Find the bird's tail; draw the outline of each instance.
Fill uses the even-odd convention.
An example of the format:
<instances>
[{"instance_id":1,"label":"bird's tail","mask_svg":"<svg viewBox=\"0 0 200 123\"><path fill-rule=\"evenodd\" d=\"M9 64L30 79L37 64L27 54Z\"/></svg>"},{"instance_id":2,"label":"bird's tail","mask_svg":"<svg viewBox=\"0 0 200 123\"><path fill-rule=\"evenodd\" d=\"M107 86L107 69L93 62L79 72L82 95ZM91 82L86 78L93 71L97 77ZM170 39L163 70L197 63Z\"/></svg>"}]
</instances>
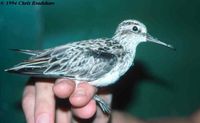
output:
<instances>
[{"instance_id":1,"label":"bird's tail","mask_svg":"<svg viewBox=\"0 0 200 123\"><path fill-rule=\"evenodd\" d=\"M40 50L33 50L19 49L10 49L10 50L22 53L30 55L34 55L32 56L40 54L42 51Z\"/></svg>"},{"instance_id":2,"label":"bird's tail","mask_svg":"<svg viewBox=\"0 0 200 123\"><path fill-rule=\"evenodd\" d=\"M44 67L47 63L48 59L46 58L39 58L37 59L30 59L22 62L18 64L11 68L6 69L3 71L14 73L30 74L37 74L34 72L41 72L40 70L44 68ZM9 50L15 51L21 53L27 54L33 56L30 58L32 58L40 54L41 53L43 52L40 50L32 50L16 49L11 49Z\"/></svg>"}]
</instances>

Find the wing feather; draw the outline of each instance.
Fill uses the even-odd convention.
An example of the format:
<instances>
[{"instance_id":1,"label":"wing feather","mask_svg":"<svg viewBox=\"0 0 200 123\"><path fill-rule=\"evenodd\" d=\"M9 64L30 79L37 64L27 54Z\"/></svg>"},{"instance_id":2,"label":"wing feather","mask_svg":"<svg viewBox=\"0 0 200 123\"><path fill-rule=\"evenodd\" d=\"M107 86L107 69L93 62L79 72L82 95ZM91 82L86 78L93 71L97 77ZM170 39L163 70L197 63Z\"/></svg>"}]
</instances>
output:
<instances>
[{"instance_id":1,"label":"wing feather","mask_svg":"<svg viewBox=\"0 0 200 123\"><path fill-rule=\"evenodd\" d=\"M30 55L34 55L32 56L37 55L39 54L44 51L40 50L33 50L19 49L10 49L10 50L22 53Z\"/></svg>"},{"instance_id":2,"label":"wing feather","mask_svg":"<svg viewBox=\"0 0 200 123\"><path fill-rule=\"evenodd\" d=\"M25 74L35 76L62 77L68 77L72 79L88 81L91 81L96 79L104 75L113 69L116 64L118 59L117 59L116 55L115 55L110 52L96 50L96 46L100 43L96 44L95 48L89 47L85 48L79 47L77 49L77 43L72 43L74 44L70 44L58 47L51 49L45 50L41 53L34 56L30 57L30 59L17 65L10 69L7 69L6 71Z\"/></svg>"}]
</instances>

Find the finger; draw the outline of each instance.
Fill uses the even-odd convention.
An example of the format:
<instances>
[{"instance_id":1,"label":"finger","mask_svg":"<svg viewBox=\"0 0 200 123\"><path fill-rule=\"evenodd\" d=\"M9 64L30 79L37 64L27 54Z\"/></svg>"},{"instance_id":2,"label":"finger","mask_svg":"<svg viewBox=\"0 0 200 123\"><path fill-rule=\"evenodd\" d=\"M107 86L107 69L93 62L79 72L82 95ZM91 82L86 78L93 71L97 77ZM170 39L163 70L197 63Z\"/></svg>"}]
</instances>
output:
<instances>
[{"instance_id":1,"label":"finger","mask_svg":"<svg viewBox=\"0 0 200 123\"><path fill-rule=\"evenodd\" d=\"M82 107L86 105L93 97L97 90L96 88L92 86L85 82L86 83L82 83L78 84L75 90L72 94L69 99L71 103L74 107Z\"/></svg>"},{"instance_id":2,"label":"finger","mask_svg":"<svg viewBox=\"0 0 200 123\"><path fill-rule=\"evenodd\" d=\"M96 103L93 99L89 101L87 105L84 106L79 108L77 107L72 107L72 111L75 116L82 119L88 119L92 117L96 112Z\"/></svg>"},{"instance_id":3,"label":"finger","mask_svg":"<svg viewBox=\"0 0 200 123\"><path fill-rule=\"evenodd\" d=\"M62 108L57 108L56 111L56 123L71 123L72 119L72 115L70 111L66 109Z\"/></svg>"},{"instance_id":4,"label":"finger","mask_svg":"<svg viewBox=\"0 0 200 123\"><path fill-rule=\"evenodd\" d=\"M35 100L35 87L32 85L27 85L24 90L23 94L22 105L23 111L24 111L27 123L34 123L34 116Z\"/></svg>"},{"instance_id":5,"label":"finger","mask_svg":"<svg viewBox=\"0 0 200 123\"><path fill-rule=\"evenodd\" d=\"M68 100L64 99L56 98L56 123L71 123L72 118L71 111L71 106Z\"/></svg>"},{"instance_id":6,"label":"finger","mask_svg":"<svg viewBox=\"0 0 200 123\"><path fill-rule=\"evenodd\" d=\"M54 94L58 97L62 99L67 98L72 94L75 89L76 86L74 82L71 80L64 78L60 78L62 79L57 79L53 88ZM71 123L72 117L72 115L70 111L69 112L69 107L66 106L67 100L62 101L58 99L57 102L59 104L55 104L57 105L56 114L56 123Z\"/></svg>"},{"instance_id":7,"label":"finger","mask_svg":"<svg viewBox=\"0 0 200 123\"><path fill-rule=\"evenodd\" d=\"M53 123L54 121L55 107L55 103L54 94L52 89L53 87L53 83L50 83L50 81L48 82L36 82L36 93L35 110L35 119L36 123Z\"/></svg>"},{"instance_id":8,"label":"finger","mask_svg":"<svg viewBox=\"0 0 200 123\"><path fill-rule=\"evenodd\" d=\"M75 89L75 83L71 80L67 79L63 78L65 79L57 79L53 88L53 90L56 96L60 98L67 98L72 94Z\"/></svg>"}]
</instances>

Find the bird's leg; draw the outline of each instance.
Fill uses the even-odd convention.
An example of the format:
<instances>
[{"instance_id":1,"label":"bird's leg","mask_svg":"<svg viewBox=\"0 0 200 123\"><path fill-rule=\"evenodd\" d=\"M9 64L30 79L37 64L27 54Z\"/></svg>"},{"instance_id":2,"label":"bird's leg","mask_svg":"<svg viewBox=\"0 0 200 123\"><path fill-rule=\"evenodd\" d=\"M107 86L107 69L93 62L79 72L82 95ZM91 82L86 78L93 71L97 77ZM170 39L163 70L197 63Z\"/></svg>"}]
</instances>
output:
<instances>
[{"instance_id":1,"label":"bird's leg","mask_svg":"<svg viewBox=\"0 0 200 123\"><path fill-rule=\"evenodd\" d=\"M93 99L95 100L100 107L103 112L104 113L109 115L110 113L111 115L111 109L108 103L105 102L102 97L98 96L99 95L94 95ZM76 89L78 85L79 84L82 82L77 80L75 81L76 85Z\"/></svg>"},{"instance_id":2,"label":"bird's leg","mask_svg":"<svg viewBox=\"0 0 200 123\"><path fill-rule=\"evenodd\" d=\"M109 105L103 100L103 98L97 95L94 95L93 99L96 100L97 104L99 105L101 109L104 113L109 115L110 113L111 115L111 109Z\"/></svg>"}]
</instances>

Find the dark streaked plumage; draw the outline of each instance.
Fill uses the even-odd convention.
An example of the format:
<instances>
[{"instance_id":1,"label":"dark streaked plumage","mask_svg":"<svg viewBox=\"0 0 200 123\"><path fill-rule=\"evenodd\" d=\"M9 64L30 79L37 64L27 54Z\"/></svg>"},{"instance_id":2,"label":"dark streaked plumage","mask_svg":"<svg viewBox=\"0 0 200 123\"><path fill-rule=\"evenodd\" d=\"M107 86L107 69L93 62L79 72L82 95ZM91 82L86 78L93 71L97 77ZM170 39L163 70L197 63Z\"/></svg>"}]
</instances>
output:
<instances>
[{"instance_id":1,"label":"dark streaked plumage","mask_svg":"<svg viewBox=\"0 0 200 123\"><path fill-rule=\"evenodd\" d=\"M69 44L56 47L51 49L47 49L43 51L25 50L18 50L16 49L15 51L27 54L32 55L29 59L17 65L10 69L5 70L9 72L14 72L22 74L26 74L36 76L60 77L68 77L71 79L79 80L84 81L92 81L102 76L112 69L116 64L118 59L117 57L118 53L120 55L123 48L118 42L112 43L113 41L110 39L104 40L106 39L98 39L94 40L89 40L80 42L76 42ZM112 47L116 47L119 49L115 51L114 51ZM89 44L85 45L87 41ZM106 41L107 43L104 42Z\"/></svg>"}]
</instances>

